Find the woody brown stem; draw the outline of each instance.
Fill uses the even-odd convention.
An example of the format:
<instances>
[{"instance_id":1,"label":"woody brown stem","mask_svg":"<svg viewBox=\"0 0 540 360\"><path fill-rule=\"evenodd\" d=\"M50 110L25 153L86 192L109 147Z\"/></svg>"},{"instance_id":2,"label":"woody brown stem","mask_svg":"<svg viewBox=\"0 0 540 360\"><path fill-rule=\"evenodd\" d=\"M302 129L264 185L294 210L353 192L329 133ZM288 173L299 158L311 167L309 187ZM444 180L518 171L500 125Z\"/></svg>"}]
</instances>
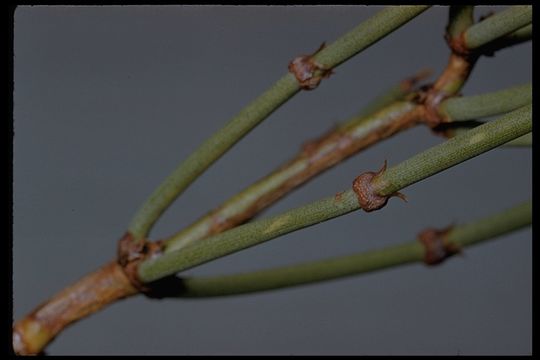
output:
<instances>
[{"instance_id":1,"label":"woody brown stem","mask_svg":"<svg viewBox=\"0 0 540 360\"><path fill-rule=\"evenodd\" d=\"M13 326L13 347L16 354L21 355L28 355L37 354L43 350L48 343L52 341L59 332L72 323L93 313L118 300L137 294L137 289L133 286L121 267L117 262L113 261L94 272L84 277L71 286L66 288L41 305Z\"/></svg>"}]
</instances>

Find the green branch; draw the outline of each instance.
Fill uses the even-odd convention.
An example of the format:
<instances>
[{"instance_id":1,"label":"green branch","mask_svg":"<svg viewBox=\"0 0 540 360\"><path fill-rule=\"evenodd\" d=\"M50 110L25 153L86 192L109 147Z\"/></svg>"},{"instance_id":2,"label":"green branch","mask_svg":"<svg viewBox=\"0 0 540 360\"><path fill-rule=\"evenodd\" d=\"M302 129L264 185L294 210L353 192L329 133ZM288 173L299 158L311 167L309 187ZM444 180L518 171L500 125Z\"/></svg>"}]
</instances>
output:
<instances>
[{"instance_id":1,"label":"green branch","mask_svg":"<svg viewBox=\"0 0 540 360\"><path fill-rule=\"evenodd\" d=\"M160 216L185 189L212 164L245 135L274 111L299 91L300 87L293 75L289 73L274 84L271 88L256 99L226 124L223 128L208 139L174 170L165 180L150 196L133 217L128 230L138 242L144 239ZM318 53L313 58L328 68L335 67L387 35L427 9L430 6L398 6L384 9Z\"/></svg>"},{"instance_id":2,"label":"green branch","mask_svg":"<svg viewBox=\"0 0 540 360\"><path fill-rule=\"evenodd\" d=\"M177 289L175 296L182 297L202 297L232 295L264 291L313 283L366 273L406 264L424 261L425 247L417 239L413 241L391 246L376 250L295 265L246 273L207 277L183 278L181 289ZM460 248L474 245L486 240L492 240L498 237L530 225L532 221L532 202L530 201L491 216L463 225L453 227L446 235L447 242Z\"/></svg>"},{"instance_id":3,"label":"green branch","mask_svg":"<svg viewBox=\"0 0 540 360\"><path fill-rule=\"evenodd\" d=\"M394 31L430 7L425 5L418 6L391 6L384 9L379 12L353 29L319 52L314 56L314 60L328 68L332 68L342 63L366 48Z\"/></svg>"},{"instance_id":4,"label":"green branch","mask_svg":"<svg viewBox=\"0 0 540 360\"><path fill-rule=\"evenodd\" d=\"M427 71L422 71L392 87L374 99L358 114L323 136L323 143L318 139L307 143L318 144L308 152L302 152L293 159L276 170L243 190L226 201L218 207L193 223L165 240L165 252L177 250L192 242L206 237L217 232L221 232L247 220L263 209L279 199L295 187L299 186L318 174L375 142L392 135L394 131L383 131L390 128L413 109L415 105L408 102L398 102L411 92L416 83L427 76ZM376 132L383 134L380 138L371 135ZM400 129L396 127L395 132Z\"/></svg>"},{"instance_id":5,"label":"green branch","mask_svg":"<svg viewBox=\"0 0 540 360\"><path fill-rule=\"evenodd\" d=\"M504 147L531 147L532 145L532 132L530 132L509 142L502 145Z\"/></svg>"},{"instance_id":6,"label":"green branch","mask_svg":"<svg viewBox=\"0 0 540 360\"><path fill-rule=\"evenodd\" d=\"M468 6L458 5L456 6L450 6L449 11L449 16L448 25L446 31L448 35L452 38L456 39L460 37L462 33L466 31L474 22L473 13L474 15L474 6Z\"/></svg>"},{"instance_id":7,"label":"green branch","mask_svg":"<svg viewBox=\"0 0 540 360\"><path fill-rule=\"evenodd\" d=\"M208 238L202 242L195 242L180 250L170 252L142 262L138 268L138 274L141 281L148 282L156 280L261 243L299 229L343 215L359 208L358 198L353 190L347 190L336 195L286 212L270 218L252 222ZM532 130L531 104L508 114L498 119L478 127L423 152L389 169L374 179L373 186L380 195L390 195L407 186L419 181L525 134Z\"/></svg>"},{"instance_id":8,"label":"green branch","mask_svg":"<svg viewBox=\"0 0 540 360\"><path fill-rule=\"evenodd\" d=\"M388 196L406 187L457 164L526 134L532 130L532 105L529 104L492 121L472 129L443 143L429 149L389 169L374 179L373 185L379 195Z\"/></svg>"},{"instance_id":9,"label":"green branch","mask_svg":"<svg viewBox=\"0 0 540 360\"><path fill-rule=\"evenodd\" d=\"M532 147L532 132L529 133L508 142L500 146L505 148L510 147ZM459 127L453 127L449 128L444 131L445 136L449 137L449 138L457 136L466 132L473 128L483 123L481 123L473 127L467 126Z\"/></svg>"},{"instance_id":10,"label":"green branch","mask_svg":"<svg viewBox=\"0 0 540 360\"><path fill-rule=\"evenodd\" d=\"M509 34L505 37L503 39L509 43L515 44L530 41L532 37L532 24L529 24Z\"/></svg>"},{"instance_id":11,"label":"green branch","mask_svg":"<svg viewBox=\"0 0 540 360\"><path fill-rule=\"evenodd\" d=\"M490 42L509 34L531 23L532 21L532 6L529 5L525 6L512 6L501 12L489 17L478 23L470 27L464 34L465 43L468 49L475 49L487 44Z\"/></svg>"},{"instance_id":12,"label":"green branch","mask_svg":"<svg viewBox=\"0 0 540 360\"><path fill-rule=\"evenodd\" d=\"M452 97L442 102L439 106L438 111L449 121L457 121L468 120L500 114L514 110L527 104L532 101L532 84L527 84L516 86L500 91L480 95L463 97Z\"/></svg>"},{"instance_id":13,"label":"green branch","mask_svg":"<svg viewBox=\"0 0 540 360\"><path fill-rule=\"evenodd\" d=\"M487 44L479 49L484 54L491 55L497 51L516 45L526 42L530 41L532 38L532 23L503 37L497 39Z\"/></svg>"}]
</instances>

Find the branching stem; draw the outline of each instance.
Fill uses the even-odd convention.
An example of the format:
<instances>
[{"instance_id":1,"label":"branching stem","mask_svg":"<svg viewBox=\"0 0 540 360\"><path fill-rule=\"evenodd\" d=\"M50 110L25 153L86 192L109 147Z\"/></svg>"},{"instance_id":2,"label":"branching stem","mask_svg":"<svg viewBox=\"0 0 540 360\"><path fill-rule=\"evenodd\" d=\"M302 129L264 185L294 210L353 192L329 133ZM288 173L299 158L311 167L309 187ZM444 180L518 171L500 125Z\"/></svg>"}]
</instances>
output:
<instances>
[{"instance_id":1,"label":"branching stem","mask_svg":"<svg viewBox=\"0 0 540 360\"><path fill-rule=\"evenodd\" d=\"M406 264L423 261L425 254L425 247L417 240L366 252L289 266L253 272L221 276L182 278L181 288L174 294L179 297L201 297L233 295L265 291L307 284L366 273ZM532 202L530 201L504 211L467 224L453 227L446 235L447 242L460 248L474 245L486 240L492 240L503 235L530 225L532 221Z\"/></svg>"},{"instance_id":2,"label":"branching stem","mask_svg":"<svg viewBox=\"0 0 540 360\"><path fill-rule=\"evenodd\" d=\"M193 243L180 250L168 252L156 258L147 260L141 263L138 269L139 278L144 282L150 282L176 273L261 243L302 228L343 215L360 207L354 190L348 190L325 199L294 209L273 217L252 222L211 237L202 242ZM381 196L389 196L408 186L525 134L532 130L531 110L532 104L512 112L498 119L480 126L423 152L387 170L373 180L373 186Z\"/></svg>"},{"instance_id":3,"label":"branching stem","mask_svg":"<svg viewBox=\"0 0 540 360\"><path fill-rule=\"evenodd\" d=\"M300 90L299 84L294 76L289 73L274 84L271 88L257 98L232 119L220 130L209 138L173 171L165 180L150 196L133 217L128 229L136 241L142 241L146 238L152 227L159 217L190 184L246 134ZM426 10L430 6L397 6L384 9L340 38L317 54L314 59L329 69L334 68L348 59L392 32Z\"/></svg>"}]
</instances>

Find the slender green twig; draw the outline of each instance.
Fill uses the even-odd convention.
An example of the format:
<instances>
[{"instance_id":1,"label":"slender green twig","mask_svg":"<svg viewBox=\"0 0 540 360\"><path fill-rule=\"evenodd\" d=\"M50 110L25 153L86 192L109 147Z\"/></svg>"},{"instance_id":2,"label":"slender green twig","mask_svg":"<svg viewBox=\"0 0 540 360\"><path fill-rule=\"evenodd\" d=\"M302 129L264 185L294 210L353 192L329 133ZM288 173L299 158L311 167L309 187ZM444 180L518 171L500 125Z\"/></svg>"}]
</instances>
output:
<instances>
[{"instance_id":1,"label":"slender green twig","mask_svg":"<svg viewBox=\"0 0 540 360\"><path fill-rule=\"evenodd\" d=\"M501 12L489 17L478 23L470 27L464 34L465 43L468 49L473 49L478 48L494 40L516 31L532 22L532 8L531 4L526 6L513 6Z\"/></svg>"},{"instance_id":2,"label":"slender green twig","mask_svg":"<svg viewBox=\"0 0 540 360\"><path fill-rule=\"evenodd\" d=\"M300 87L296 79L292 74L288 73L274 84L271 88L256 99L226 124L223 128L208 139L173 171L171 175L154 191L133 217L128 229L136 241L140 241L146 237L154 224L160 216L185 189L214 162L252 129L271 114L275 110L299 91ZM335 67L387 35L427 9L430 6L398 6L384 9L324 49L317 53L314 59L328 69Z\"/></svg>"},{"instance_id":3,"label":"slender green twig","mask_svg":"<svg viewBox=\"0 0 540 360\"><path fill-rule=\"evenodd\" d=\"M453 242L460 246L469 246L474 245L480 242L518 229L522 227L532 224L532 201L526 202L502 212L474 222L453 228L447 235L447 240L451 243Z\"/></svg>"},{"instance_id":4,"label":"slender green twig","mask_svg":"<svg viewBox=\"0 0 540 360\"><path fill-rule=\"evenodd\" d=\"M529 133L524 135L506 143L501 146L505 147L531 147L532 145L532 132Z\"/></svg>"},{"instance_id":5,"label":"slender green twig","mask_svg":"<svg viewBox=\"0 0 540 360\"><path fill-rule=\"evenodd\" d=\"M497 39L477 49L481 52L489 56L493 55L494 52L503 49L526 42L530 41L532 38L532 24L529 24L507 35Z\"/></svg>"},{"instance_id":6,"label":"slender green twig","mask_svg":"<svg viewBox=\"0 0 540 360\"><path fill-rule=\"evenodd\" d=\"M500 146L505 148L510 147L532 147L532 132L531 132L508 142ZM453 127L444 131L444 135L449 138L454 137L470 130L472 127Z\"/></svg>"},{"instance_id":7,"label":"slender green twig","mask_svg":"<svg viewBox=\"0 0 540 360\"><path fill-rule=\"evenodd\" d=\"M353 190L347 190L336 195L286 212L270 218L249 223L208 238L202 242L196 242L179 250L169 252L157 257L143 261L138 268L139 279L145 283L167 276L244 249L302 228L343 215L359 208L358 198ZM423 152L387 170L372 180L373 186L378 195L389 196L401 189L516 138L532 130L531 109L529 105L512 112L498 119L478 127Z\"/></svg>"},{"instance_id":8,"label":"slender green twig","mask_svg":"<svg viewBox=\"0 0 540 360\"><path fill-rule=\"evenodd\" d=\"M393 87L373 100L361 113L351 118L322 138L309 142L304 147L304 151L272 173L251 185L225 202L218 208L210 212L182 230L165 240L165 252L177 250L194 241L225 230L245 221L293 189L318 174L357 152L407 126L398 127L393 125L400 121L401 117L409 113L416 105L410 102L397 101L410 93L416 82L426 76L427 72L423 71ZM377 133L381 136L372 136Z\"/></svg>"},{"instance_id":9,"label":"slender green twig","mask_svg":"<svg viewBox=\"0 0 540 360\"><path fill-rule=\"evenodd\" d=\"M439 112L449 121L453 121L468 120L495 115L514 110L527 104L532 101L532 84L527 84L516 86L503 90L474 96L460 97L452 97L442 102L439 106Z\"/></svg>"},{"instance_id":10,"label":"slender green twig","mask_svg":"<svg viewBox=\"0 0 540 360\"><path fill-rule=\"evenodd\" d=\"M449 18L448 25L446 30L448 35L452 38L459 38L463 32L467 30L474 22L473 14L474 12L474 6L466 5L452 5L449 9Z\"/></svg>"},{"instance_id":11,"label":"slender green twig","mask_svg":"<svg viewBox=\"0 0 540 360\"><path fill-rule=\"evenodd\" d=\"M373 180L373 186L378 189L377 194L384 196L388 196L408 186L457 164L526 134L532 130L532 105L530 104L511 112L497 119L472 129L441 144L416 155L389 169Z\"/></svg>"},{"instance_id":12,"label":"slender green twig","mask_svg":"<svg viewBox=\"0 0 540 360\"><path fill-rule=\"evenodd\" d=\"M425 5L415 6L391 6L382 10L369 19L363 22L352 30L338 39L327 47L323 49L314 56L314 60L328 68L332 68L337 66L366 48L389 34L426 10L430 7Z\"/></svg>"},{"instance_id":13,"label":"slender green twig","mask_svg":"<svg viewBox=\"0 0 540 360\"><path fill-rule=\"evenodd\" d=\"M511 43L515 44L523 42L530 41L532 37L532 24L529 24L509 34L503 38L503 39L509 43Z\"/></svg>"},{"instance_id":14,"label":"slender green twig","mask_svg":"<svg viewBox=\"0 0 540 360\"><path fill-rule=\"evenodd\" d=\"M182 284L181 289L169 290L179 297L200 297L233 295L264 291L313 283L366 273L406 264L424 261L425 248L417 239L413 241L391 246L376 250L289 266L244 273L221 276L182 278ZM460 248L474 245L486 240L492 240L503 235L530 225L532 221L532 201L527 202L501 212L464 225L455 226L445 235L447 242Z\"/></svg>"},{"instance_id":15,"label":"slender green twig","mask_svg":"<svg viewBox=\"0 0 540 360\"><path fill-rule=\"evenodd\" d=\"M343 159L399 131L415 125L415 112L418 108L407 104L389 105L395 98L403 96L403 87L409 87L427 74L423 72L396 87L377 99L360 114L319 139L308 144L311 150L302 153L294 159L233 197L189 226L183 229L165 240L165 252L175 251L195 241L231 228L247 220L263 209L283 196L291 190ZM450 63L435 85L441 88L448 88L447 95L450 96L460 89L474 63L451 55ZM450 36L459 37L473 22L473 6L452 6L447 32L451 32ZM374 115L375 110L388 103L389 108Z\"/></svg>"},{"instance_id":16,"label":"slender green twig","mask_svg":"<svg viewBox=\"0 0 540 360\"><path fill-rule=\"evenodd\" d=\"M382 130L396 123L399 117L410 112L415 104L403 102L390 105L386 109L367 117L355 117L339 127L342 131L341 136L336 136L332 141L312 152L311 156L301 156L244 190L227 201L215 210L166 240L166 252L174 251L194 241L214 233L223 231L237 223L247 219L252 215L282 195L294 185L298 185L323 169L314 167L313 159L325 160L324 164L326 169L337 162L339 151L338 146L346 139L351 142L365 142L362 146L357 146L355 151L366 147L373 142L382 139L372 136L373 133L382 133ZM449 120L453 121L493 115L510 111L520 107L530 102L532 94L530 84L526 84L496 92L467 97L450 98L439 105L439 112ZM376 103L383 104L395 97L403 95L402 86L396 86L386 95L377 99ZM332 162L327 162L324 156L325 152L334 154L336 160ZM522 141L518 142L512 142L507 145L513 146L526 144ZM279 189L280 193L271 198L267 196ZM340 158L353 153L349 151L342 154ZM306 169L311 167L316 170L306 173ZM385 132L389 136L392 132ZM370 139L367 143L364 139Z\"/></svg>"}]
</instances>

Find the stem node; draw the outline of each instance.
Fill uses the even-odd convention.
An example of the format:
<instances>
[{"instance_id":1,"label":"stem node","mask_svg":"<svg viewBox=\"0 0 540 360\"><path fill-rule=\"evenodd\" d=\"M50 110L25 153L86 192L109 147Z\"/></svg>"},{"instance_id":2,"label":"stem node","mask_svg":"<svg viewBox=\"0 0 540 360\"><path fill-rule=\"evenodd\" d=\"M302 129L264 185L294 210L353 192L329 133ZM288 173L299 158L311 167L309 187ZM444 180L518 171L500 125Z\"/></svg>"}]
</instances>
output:
<instances>
[{"instance_id":1,"label":"stem node","mask_svg":"<svg viewBox=\"0 0 540 360\"><path fill-rule=\"evenodd\" d=\"M418 239L423 245L425 249L424 263L429 266L437 265L441 263L449 257L462 252L461 248L456 244L449 241L447 235L455 226L451 225L443 229L439 229L429 228L424 230L418 234Z\"/></svg>"},{"instance_id":2,"label":"stem node","mask_svg":"<svg viewBox=\"0 0 540 360\"><path fill-rule=\"evenodd\" d=\"M332 69L325 66L314 60L313 57L319 52L327 46L324 41L319 48L312 54L308 55L302 55L295 58L289 63L288 68L289 72L293 74L303 90L312 90L318 87L319 84L323 78L327 78L334 73Z\"/></svg>"},{"instance_id":3,"label":"stem node","mask_svg":"<svg viewBox=\"0 0 540 360\"><path fill-rule=\"evenodd\" d=\"M364 211L369 212L380 209L385 206L390 197L396 196L407 202L405 195L399 192L394 193L386 196L379 195L376 188L373 186L372 182L374 178L384 173L387 167L387 161L385 160L383 167L377 172L365 172L356 178L353 183L353 190L357 196L359 205Z\"/></svg>"},{"instance_id":4,"label":"stem node","mask_svg":"<svg viewBox=\"0 0 540 360\"><path fill-rule=\"evenodd\" d=\"M136 241L134 237L130 232L126 232L122 238L118 241L117 256L117 261L125 274L133 286L141 293L149 293L152 289L145 284L139 279L137 270L140 263L145 260L157 257L162 253L163 245L162 241L151 242L147 240L141 241Z\"/></svg>"}]
</instances>

